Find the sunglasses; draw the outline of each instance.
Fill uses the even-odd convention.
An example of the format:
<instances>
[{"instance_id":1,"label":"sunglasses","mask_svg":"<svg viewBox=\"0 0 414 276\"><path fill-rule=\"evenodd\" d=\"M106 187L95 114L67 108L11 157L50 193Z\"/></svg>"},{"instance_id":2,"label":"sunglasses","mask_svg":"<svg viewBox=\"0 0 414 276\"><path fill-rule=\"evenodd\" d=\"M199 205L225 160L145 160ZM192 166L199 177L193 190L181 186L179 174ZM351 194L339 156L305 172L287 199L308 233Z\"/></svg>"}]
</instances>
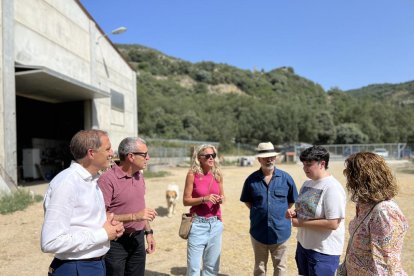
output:
<instances>
[{"instance_id":1,"label":"sunglasses","mask_svg":"<svg viewBox=\"0 0 414 276\"><path fill-rule=\"evenodd\" d=\"M209 154L199 155L205 157L205 159L210 159L211 158L215 159L216 157L216 153L212 153L214 154Z\"/></svg>"},{"instance_id":2,"label":"sunglasses","mask_svg":"<svg viewBox=\"0 0 414 276\"><path fill-rule=\"evenodd\" d=\"M136 155L142 156L142 157L146 158L148 154L148 150L147 152L131 152L131 154Z\"/></svg>"}]
</instances>

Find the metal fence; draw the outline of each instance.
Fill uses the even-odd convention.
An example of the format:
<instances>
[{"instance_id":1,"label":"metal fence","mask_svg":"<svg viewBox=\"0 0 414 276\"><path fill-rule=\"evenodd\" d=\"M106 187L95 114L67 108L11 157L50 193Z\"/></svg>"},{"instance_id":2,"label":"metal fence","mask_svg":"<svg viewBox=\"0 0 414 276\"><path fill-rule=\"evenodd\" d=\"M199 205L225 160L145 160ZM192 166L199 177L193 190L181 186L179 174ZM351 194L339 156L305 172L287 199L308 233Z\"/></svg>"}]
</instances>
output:
<instances>
[{"instance_id":1,"label":"metal fence","mask_svg":"<svg viewBox=\"0 0 414 276\"><path fill-rule=\"evenodd\" d=\"M195 147L204 144L214 145L212 146L218 147L219 143L218 142L204 141L182 140L173 139L169 140L165 139L156 139L148 138L144 139L149 143L149 152L151 159L150 163L154 166L163 165L167 165L174 166L186 162L190 162L191 157Z\"/></svg>"},{"instance_id":2,"label":"metal fence","mask_svg":"<svg viewBox=\"0 0 414 276\"><path fill-rule=\"evenodd\" d=\"M157 165L166 165L175 166L182 163L189 163L195 146L203 144L211 144L218 148L219 142L204 141L184 140L150 139L146 139L149 145L149 151L151 158L150 164ZM344 144L322 145L324 147L330 152L330 160L344 160L351 154L363 151L376 152L381 155L386 159L392 159L396 160L412 158L412 145L407 147L407 143L378 143L374 144ZM284 162L288 161L297 162L299 155L303 150L312 145L303 143L299 143L289 146L276 146L277 150L285 154L289 153L293 154L290 161L286 155ZM238 148L247 147L251 149L255 147L251 146L238 144Z\"/></svg>"},{"instance_id":3,"label":"metal fence","mask_svg":"<svg viewBox=\"0 0 414 276\"><path fill-rule=\"evenodd\" d=\"M387 159L397 159L395 160L404 159L408 159L412 157L412 150L406 147L406 143L380 143L376 144L343 144L327 145L323 145L330 153L330 160L342 160L354 153L365 151L371 152L375 152L380 155Z\"/></svg>"}]
</instances>

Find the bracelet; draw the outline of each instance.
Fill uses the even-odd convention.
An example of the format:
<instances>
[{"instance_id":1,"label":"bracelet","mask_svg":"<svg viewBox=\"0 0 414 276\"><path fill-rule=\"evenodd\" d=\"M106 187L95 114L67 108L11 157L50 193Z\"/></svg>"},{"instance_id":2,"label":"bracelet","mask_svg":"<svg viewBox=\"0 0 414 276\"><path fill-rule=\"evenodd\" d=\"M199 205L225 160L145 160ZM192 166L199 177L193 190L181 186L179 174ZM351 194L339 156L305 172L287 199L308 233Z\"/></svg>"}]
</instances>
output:
<instances>
[{"instance_id":1,"label":"bracelet","mask_svg":"<svg viewBox=\"0 0 414 276\"><path fill-rule=\"evenodd\" d=\"M153 230L151 229L149 230L144 230L144 234L146 235L151 234L153 234Z\"/></svg>"},{"instance_id":2,"label":"bracelet","mask_svg":"<svg viewBox=\"0 0 414 276\"><path fill-rule=\"evenodd\" d=\"M201 203L204 203L205 201L204 197L203 195Z\"/></svg>"}]
</instances>

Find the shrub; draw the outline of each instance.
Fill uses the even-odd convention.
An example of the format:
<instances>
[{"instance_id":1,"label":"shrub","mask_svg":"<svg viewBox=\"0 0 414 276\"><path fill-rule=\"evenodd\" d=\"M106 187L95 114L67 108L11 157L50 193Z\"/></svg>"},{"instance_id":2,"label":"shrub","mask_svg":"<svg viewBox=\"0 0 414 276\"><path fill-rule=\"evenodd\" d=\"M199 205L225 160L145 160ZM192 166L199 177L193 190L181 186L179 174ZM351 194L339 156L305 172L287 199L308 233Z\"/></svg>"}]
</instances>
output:
<instances>
[{"instance_id":1,"label":"shrub","mask_svg":"<svg viewBox=\"0 0 414 276\"><path fill-rule=\"evenodd\" d=\"M170 172L164 171L152 171L146 170L144 173L145 178L149 178L164 177L172 174L168 173Z\"/></svg>"},{"instance_id":2,"label":"shrub","mask_svg":"<svg viewBox=\"0 0 414 276\"><path fill-rule=\"evenodd\" d=\"M13 213L13 212L26 209L29 205L43 200L43 196L37 195L33 196L29 191L25 190L17 190L17 191L10 194L5 194L0 197L0 214L4 214Z\"/></svg>"}]
</instances>

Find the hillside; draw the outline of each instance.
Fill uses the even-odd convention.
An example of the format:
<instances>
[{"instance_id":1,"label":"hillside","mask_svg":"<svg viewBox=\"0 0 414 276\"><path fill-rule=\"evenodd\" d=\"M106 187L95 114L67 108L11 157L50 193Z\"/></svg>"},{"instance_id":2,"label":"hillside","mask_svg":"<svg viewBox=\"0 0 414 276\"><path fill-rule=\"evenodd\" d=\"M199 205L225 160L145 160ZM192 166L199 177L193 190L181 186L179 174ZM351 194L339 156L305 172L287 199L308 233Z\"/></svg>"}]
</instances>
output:
<instances>
[{"instance_id":1,"label":"hillside","mask_svg":"<svg viewBox=\"0 0 414 276\"><path fill-rule=\"evenodd\" d=\"M414 81L410 81L412 82L407 82L399 84L375 84L364 87L357 89L346 91L356 97L360 98L364 97L368 97L382 101L390 101L397 104L414 104Z\"/></svg>"},{"instance_id":2,"label":"hillside","mask_svg":"<svg viewBox=\"0 0 414 276\"><path fill-rule=\"evenodd\" d=\"M225 147L237 142L252 144L268 140L277 144L297 142L297 141L322 144L337 143L409 142L414 140L414 128L410 122L414 119L413 106L402 104L399 98L408 99L413 95L413 82L396 85L374 85L356 90L346 92L336 89L326 92L319 84L295 74L294 68L287 67L278 68L267 72L244 70L229 65L210 62L191 63L180 59L168 56L156 50L138 45L118 45L119 50L137 71L138 111L139 131L140 135L155 138L189 139L218 141ZM395 100L389 101L390 96Z\"/></svg>"}]
</instances>

